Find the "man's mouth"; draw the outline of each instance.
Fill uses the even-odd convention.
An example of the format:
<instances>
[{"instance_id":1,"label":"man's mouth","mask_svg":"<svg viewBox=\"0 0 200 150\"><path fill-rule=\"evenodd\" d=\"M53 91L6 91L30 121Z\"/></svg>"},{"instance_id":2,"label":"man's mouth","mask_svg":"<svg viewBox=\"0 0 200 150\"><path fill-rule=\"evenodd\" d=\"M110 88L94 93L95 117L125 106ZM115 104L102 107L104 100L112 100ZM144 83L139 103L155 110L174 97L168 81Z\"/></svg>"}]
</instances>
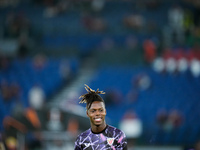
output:
<instances>
[{"instance_id":1,"label":"man's mouth","mask_svg":"<svg viewBox=\"0 0 200 150\"><path fill-rule=\"evenodd\" d=\"M99 122L100 120L101 122L102 118L95 118L94 120Z\"/></svg>"}]
</instances>

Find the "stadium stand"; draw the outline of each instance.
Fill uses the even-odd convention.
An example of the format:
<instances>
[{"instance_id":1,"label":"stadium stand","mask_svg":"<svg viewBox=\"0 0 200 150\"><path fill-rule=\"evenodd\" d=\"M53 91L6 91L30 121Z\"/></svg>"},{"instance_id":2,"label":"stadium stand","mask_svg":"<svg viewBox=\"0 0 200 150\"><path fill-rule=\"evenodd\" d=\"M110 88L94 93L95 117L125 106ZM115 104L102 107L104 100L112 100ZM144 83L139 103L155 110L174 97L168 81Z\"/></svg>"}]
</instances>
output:
<instances>
[{"instance_id":1,"label":"stadium stand","mask_svg":"<svg viewBox=\"0 0 200 150\"><path fill-rule=\"evenodd\" d=\"M90 86L94 88L94 89L100 87L109 93L114 89L121 92L120 102L116 103L114 101L112 105L108 107L109 110L108 117L111 118L113 125L118 125L126 111L131 109L135 111L138 117L142 120L143 124L143 134L141 138L144 143L153 144L149 142L152 136L155 136L154 144L163 145L177 145L181 144L192 145L193 142L198 140L199 136L199 129L197 129L199 125L198 117L199 111L199 94L198 90L200 85L198 84L199 78L194 78L190 72L175 75L167 74L160 74L156 72L150 67L137 67L133 66L127 67L108 67L104 66L98 70L97 74L90 82ZM169 113L174 110L180 112L181 118L180 124L177 119L177 124L172 127L164 129L160 127L157 121L157 115L162 109ZM141 89L132 84L133 78L138 78L136 77L141 74L144 74L148 76L151 81L151 85L146 89ZM130 104L127 100L127 94L135 87L138 93L137 99ZM190 136L186 138L186 137L182 135L186 135L189 130L190 132Z\"/></svg>"},{"instance_id":2,"label":"stadium stand","mask_svg":"<svg viewBox=\"0 0 200 150\"><path fill-rule=\"evenodd\" d=\"M131 110L135 112L138 118L142 120L143 130L142 134L137 143L142 145L187 146L193 146L200 139L199 104L200 77L199 56L199 9L194 1L180 0L175 1L155 0L150 1L126 0L115 0L103 1L103 8L93 8L90 0L86 1L55 1L52 5L47 5L54 1L20 0L15 3L3 1L0 4L0 37L1 41L0 48L0 81L1 85L0 104L0 122L7 116L11 115L13 110L19 101L25 108L29 107L28 94L33 85L39 84L47 97L46 102L48 103L54 94L58 94L58 90L63 86L67 87L70 80L75 80L81 67L85 60L91 57L97 64L94 69L96 71L87 84L94 89L100 88L108 93L108 97L104 97L108 105L108 121L115 126L119 126L120 122L127 111ZM184 29L184 43L172 33L173 28L170 25L168 13L173 8L182 8L181 11L176 10L183 19ZM7 50L18 46L22 43L22 53L24 52L26 56L22 58L18 56L20 52L16 48L14 55L3 57L10 54ZM176 64L182 57L187 60L182 61L183 65L187 64L188 68L183 66L183 72L178 72L175 68ZM157 72L152 66L155 58L160 58ZM46 54L52 53L53 56L44 56L32 55L40 52ZM167 66L165 62L168 62L169 72L162 68ZM5 40L9 41L11 39L15 41L9 44L5 44ZM25 52L23 48L24 37L28 39L25 43ZM194 72L191 71L190 66L193 62L194 66ZM3 123L1 123L0 130L4 130ZM180 30L176 30L175 33L181 35ZM69 53L74 55L68 57ZM15 45L19 41L21 42ZM59 57L53 57L59 55Z\"/></svg>"}]
</instances>

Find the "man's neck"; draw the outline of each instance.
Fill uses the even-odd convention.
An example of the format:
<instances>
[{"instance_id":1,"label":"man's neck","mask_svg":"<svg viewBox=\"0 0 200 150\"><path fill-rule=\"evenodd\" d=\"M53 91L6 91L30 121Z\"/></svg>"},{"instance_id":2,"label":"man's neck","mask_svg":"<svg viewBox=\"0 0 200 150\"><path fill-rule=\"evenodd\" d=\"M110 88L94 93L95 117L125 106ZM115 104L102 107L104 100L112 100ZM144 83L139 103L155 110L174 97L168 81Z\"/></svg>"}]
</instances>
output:
<instances>
[{"instance_id":1,"label":"man's neck","mask_svg":"<svg viewBox=\"0 0 200 150\"><path fill-rule=\"evenodd\" d=\"M106 127L106 123L105 123L101 125L92 125L91 128L92 132L97 133L99 133L103 131Z\"/></svg>"}]
</instances>

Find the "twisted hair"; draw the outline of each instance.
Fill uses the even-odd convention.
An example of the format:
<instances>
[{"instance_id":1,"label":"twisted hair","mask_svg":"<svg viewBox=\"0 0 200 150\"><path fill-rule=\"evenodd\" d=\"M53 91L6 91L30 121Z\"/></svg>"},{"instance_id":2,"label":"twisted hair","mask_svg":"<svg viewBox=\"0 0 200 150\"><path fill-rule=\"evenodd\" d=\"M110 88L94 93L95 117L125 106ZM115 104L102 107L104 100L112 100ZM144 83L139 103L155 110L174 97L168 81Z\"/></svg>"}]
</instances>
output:
<instances>
[{"instance_id":1,"label":"twisted hair","mask_svg":"<svg viewBox=\"0 0 200 150\"><path fill-rule=\"evenodd\" d=\"M82 95L78 98L82 98L80 102L78 103L86 103L86 109L88 110L91 106L91 104L95 101L99 101L105 103L103 99L99 94L105 94L105 92L101 91L100 92L98 88L96 91L91 89L88 85L84 84L85 86L85 88L88 93Z\"/></svg>"}]
</instances>

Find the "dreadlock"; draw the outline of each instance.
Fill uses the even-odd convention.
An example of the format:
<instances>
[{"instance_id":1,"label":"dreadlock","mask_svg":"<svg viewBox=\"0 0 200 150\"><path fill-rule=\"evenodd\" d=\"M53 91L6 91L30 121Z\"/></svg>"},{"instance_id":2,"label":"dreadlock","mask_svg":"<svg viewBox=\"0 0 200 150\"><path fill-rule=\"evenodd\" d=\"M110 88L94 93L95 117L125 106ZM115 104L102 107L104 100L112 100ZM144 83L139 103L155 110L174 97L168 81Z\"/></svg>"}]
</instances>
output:
<instances>
[{"instance_id":1,"label":"dreadlock","mask_svg":"<svg viewBox=\"0 0 200 150\"><path fill-rule=\"evenodd\" d=\"M82 98L82 100L78 103L86 103L86 109L88 110L91 106L91 104L95 101L97 101L104 102L103 98L98 94L105 94L105 92L101 91L100 92L98 88L96 91L91 89L88 85L84 84L85 86L85 88L88 93L82 95L78 98Z\"/></svg>"}]
</instances>

